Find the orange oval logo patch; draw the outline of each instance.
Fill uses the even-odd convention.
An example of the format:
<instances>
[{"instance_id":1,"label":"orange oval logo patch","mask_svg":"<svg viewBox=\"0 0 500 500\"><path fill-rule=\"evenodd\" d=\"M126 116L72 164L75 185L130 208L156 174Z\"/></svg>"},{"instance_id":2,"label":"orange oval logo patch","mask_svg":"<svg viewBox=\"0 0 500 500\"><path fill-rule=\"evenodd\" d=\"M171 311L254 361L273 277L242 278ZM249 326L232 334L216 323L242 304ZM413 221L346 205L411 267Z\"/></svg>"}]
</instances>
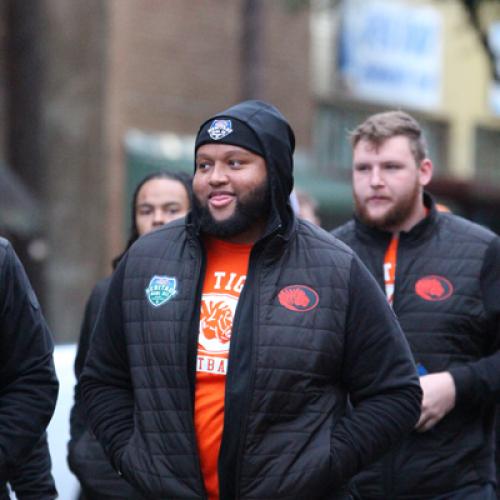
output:
<instances>
[{"instance_id":1,"label":"orange oval logo patch","mask_svg":"<svg viewBox=\"0 0 500 500\"><path fill-rule=\"evenodd\" d=\"M298 312L305 312L313 309L319 304L319 297L317 292L308 286L302 285L290 285L281 290L278 295L278 299L281 305L290 310Z\"/></svg>"},{"instance_id":2,"label":"orange oval logo patch","mask_svg":"<svg viewBox=\"0 0 500 500\"><path fill-rule=\"evenodd\" d=\"M454 289L452 283L447 279L441 276L433 275L426 276L418 280L415 285L415 291L422 299L429 301L441 301L450 297L453 293Z\"/></svg>"}]
</instances>

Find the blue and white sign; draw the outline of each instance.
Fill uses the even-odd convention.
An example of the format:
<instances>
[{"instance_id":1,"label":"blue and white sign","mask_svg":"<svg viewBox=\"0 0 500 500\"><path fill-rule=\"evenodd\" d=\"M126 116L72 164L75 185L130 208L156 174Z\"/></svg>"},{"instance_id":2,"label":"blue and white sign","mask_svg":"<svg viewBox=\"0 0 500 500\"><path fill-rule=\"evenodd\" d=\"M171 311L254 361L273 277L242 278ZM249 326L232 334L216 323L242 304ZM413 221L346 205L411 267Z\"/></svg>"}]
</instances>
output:
<instances>
[{"instance_id":1,"label":"blue and white sign","mask_svg":"<svg viewBox=\"0 0 500 500\"><path fill-rule=\"evenodd\" d=\"M500 116L500 84L494 81L490 83L489 98L489 104L491 113L498 117Z\"/></svg>"},{"instance_id":2,"label":"blue and white sign","mask_svg":"<svg viewBox=\"0 0 500 500\"><path fill-rule=\"evenodd\" d=\"M493 22L489 27L488 34L488 38L491 50L495 59L496 69L497 73L500 74L500 22ZM490 109L493 114L500 117L500 82L492 81L490 85Z\"/></svg>"},{"instance_id":3,"label":"blue and white sign","mask_svg":"<svg viewBox=\"0 0 500 500\"><path fill-rule=\"evenodd\" d=\"M409 105L415 108L435 109L441 106L442 54L442 21L440 13L431 6L418 6L396 1L372 0L351 0L344 3L339 58L339 72L348 89L357 97L376 101L389 102L394 105Z\"/></svg>"}]
</instances>

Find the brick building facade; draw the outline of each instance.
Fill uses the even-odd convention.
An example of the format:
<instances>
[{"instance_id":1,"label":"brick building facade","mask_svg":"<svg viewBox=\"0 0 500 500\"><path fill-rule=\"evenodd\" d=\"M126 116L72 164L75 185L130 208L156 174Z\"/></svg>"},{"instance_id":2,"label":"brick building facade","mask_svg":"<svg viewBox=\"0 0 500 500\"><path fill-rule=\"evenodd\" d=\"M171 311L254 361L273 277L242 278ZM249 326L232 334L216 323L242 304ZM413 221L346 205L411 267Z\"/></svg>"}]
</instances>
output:
<instances>
[{"instance_id":1,"label":"brick building facade","mask_svg":"<svg viewBox=\"0 0 500 500\"><path fill-rule=\"evenodd\" d=\"M125 177L123 139L129 129L193 135L203 119L243 98L245 79L256 70L259 83L258 97L273 102L283 111L295 128L299 145L309 147L312 116L309 64L309 13L307 8L293 9L287 0L250 2L258 9L257 37L254 41L258 56L258 68L243 66L242 41L248 21L245 0L205 0L201 2L173 0L24 0L22 9L16 0L9 0L0 7L0 155L30 185L34 185L42 206L44 218L41 234L49 250L44 261L38 290L57 340L66 341L76 339L85 300L96 280L110 271L109 260L121 250L125 240L123 201ZM24 100L30 96L30 89L38 89L36 113L21 117L18 134L35 133L28 169L21 153L12 155L12 143L4 142L11 124L5 103L11 98L8 60L27 65L24 78L34 77L25 88ZM34 20L23 51L32 51L39 65L30 72L29 62L12 52L12 40L19 40L20 33L11 28L31 14ZM23 97L17 93L13 105L22 111Z\"/></svg>"}]
</instances>

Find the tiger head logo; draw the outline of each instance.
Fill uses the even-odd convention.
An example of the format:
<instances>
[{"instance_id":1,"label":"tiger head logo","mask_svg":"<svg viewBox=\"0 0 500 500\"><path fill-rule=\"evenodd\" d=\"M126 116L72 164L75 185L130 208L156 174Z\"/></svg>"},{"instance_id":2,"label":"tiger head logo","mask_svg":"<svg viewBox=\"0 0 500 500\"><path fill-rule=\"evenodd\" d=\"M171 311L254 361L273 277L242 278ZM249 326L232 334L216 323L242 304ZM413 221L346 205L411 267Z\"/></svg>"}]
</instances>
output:
<instances>
[{"instance_id":1,"label":"tiger head logo","mask_svg":"<svg viewBox=\"0 0 500 500\"><path fill-rule=\"evenodd\" d=\"M281 290L278 295L278 301L283 307L296 312L305 312L313 309L319 304L319 296L315 290L305 285L290 285Z\"/></svg>"},{"instance_id":2,"label":"tiger head logo","mask_svg":"<svg viewBox=\"0 0 500 500\"><path fill-rule=\"evenodd\" d=\"M419 279L415 285L415 291L418 296L427 301L435 302L444 300L448 298L453 294L454 288L451 282L447 279L441 276L434 275L430 275Z\"/></svg>"}]
</instances>

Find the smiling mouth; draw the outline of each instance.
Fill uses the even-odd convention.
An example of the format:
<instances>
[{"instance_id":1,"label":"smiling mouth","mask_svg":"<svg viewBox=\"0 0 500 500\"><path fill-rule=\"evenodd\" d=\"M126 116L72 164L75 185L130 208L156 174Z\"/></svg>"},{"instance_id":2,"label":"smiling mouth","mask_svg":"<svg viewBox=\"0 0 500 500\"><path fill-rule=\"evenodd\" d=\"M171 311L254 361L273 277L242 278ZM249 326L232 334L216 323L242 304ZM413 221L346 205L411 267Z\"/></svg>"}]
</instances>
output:
<instances>
[{"instance_id":1,"label":"smiling mouth","mask_svg":"<svg viewBox=\"0 0 500 500\"><path fill-rule=\"evenodd\" d=\"M230 204L233 200L235 196L231 193L225 192L221 192L219 193L213 193L209 195L209 201L210 205L216 208L221 208L226 206Z\"/></svg>"}]
</instances>

